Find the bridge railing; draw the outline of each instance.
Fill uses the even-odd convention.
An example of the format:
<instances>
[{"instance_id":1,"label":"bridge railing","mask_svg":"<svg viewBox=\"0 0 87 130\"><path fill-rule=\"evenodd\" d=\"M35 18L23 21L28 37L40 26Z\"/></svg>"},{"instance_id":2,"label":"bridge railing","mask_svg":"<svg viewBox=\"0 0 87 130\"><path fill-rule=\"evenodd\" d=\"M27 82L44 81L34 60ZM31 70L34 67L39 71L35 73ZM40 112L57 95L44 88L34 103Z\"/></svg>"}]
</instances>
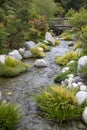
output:
<instances>
[{"instance_id":1,"label":"bridge railing","mask_svg":"<svg viewBox=\"0 0 87 130\"><path fill-rule=\"evenodd\" d=\"M70 27L71 28L72 27L70 23L70 19L66 17L61 17L63 18L50 18L50 21L49 22L50 26L58 27L65 28Z\"/></svg>"}]
</instances>

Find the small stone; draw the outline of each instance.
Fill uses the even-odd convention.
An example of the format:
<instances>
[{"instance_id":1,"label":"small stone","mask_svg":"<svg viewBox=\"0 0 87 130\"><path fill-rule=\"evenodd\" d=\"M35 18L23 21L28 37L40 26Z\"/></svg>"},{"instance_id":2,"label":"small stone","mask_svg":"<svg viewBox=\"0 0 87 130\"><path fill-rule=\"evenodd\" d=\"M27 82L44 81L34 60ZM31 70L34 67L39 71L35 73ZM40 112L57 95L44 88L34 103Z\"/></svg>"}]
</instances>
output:
<instances>
[{"instance_id":1,"label":"small stone","mask_svg":"<svg viewBox=\"0 0 87 130\"><path fill-rule=\"evenodd\" d=\"M77 83L79 87L84 84L82 83L84 82L79 82Z\"/></svg>"},{"instance_id":2,"label":"small stone","mask_svg":"<svg viewBox=\"0 0 87 130\"><path fill-rule=\"evenodd\" d=\"M76 93L76 97L78 102L78 105L80 105L85 102L87 102L87 92L83 91L80 91Z\"/></svg>"},{"instance_id":3,"label":"small stone","mask_svg":"<svg viewBox=\"0 0 87 130\"><path fill-rule=\"evenodd\" d=\"M74 88L78 88L78 84L74 83L72 83L72 87Z\"/></svg>"},{"instance_id":4,"label":"small stone","mask_svg":"<svg viewBox=\"0 0 87 130\"><path fill-rule=\"evenodd\" d=\"M74 78L74 74L70 74L66 76L69 78Z\"/></svg>"},{"instance_id":5,"label":"small stone","mask_svg":"<svg viewBox=\"0 0 87 130\"><path fill-rule=\"evenodd\" d=\"M74 79L74 81L75 83L82 82L82 78L81 78L78 76L77 75Z\"/></svg>"},{"instance_id":6,"label":"small stone","mask_svg":"<svg viewBox=\"0 0 87 130\"><path fill-rule=\"evenodd\" d=\"M35 62L35 66L40 67L47 67L48 65L44 59L37 59Z\"/></svg>"},{"instance_id":7,"label":"small stone","mask_svg":"<svg viewBox=\"0 0 87 130\"><path fill-rule=\"evenodd\" d=\"M87 86L85 85L81 85L80 87L80 91L87 91Z\"/></svg>"},{"instance_id":8,"label":"small stone","mask_svg":"<svg viewBox=\"0 0 87 130\"><path fill-rule=\"evenodd\" d=\"M3 99L2 103L6 103L8 101L4 100Z\"/></svg>"},{"instance_id":9,"label":"small stone","mask_svg":"<svg viewBox=\"0 0 87 130\"><path fill-rule=\"evenodd\" d=\"M8 92L6 93L8 96L12 95L12 92Z\"/></svg>"},{"instance_id":10,"label":"small stone","mask_svg":"<svg viewBox=\"0 0 87 130\"><path fill-rule=\"evenodd\" d=\"M73 46L74 44L72 41L68 43L68 46Z\"/></svg>"},{"instance_id":11,"label":"small stone","mask_svg":"<svg viewBox=\"0 0 87 130\"><path fill-rule=\"evenodd\" d=\"M75 62L73 59L72 61L71 61L68 63L66 64L69 65Z\"/></svg>"},{"instance_id":12,"label":"small stone","mask_svg":"<svg viewBox=\"0 0 87 130\"><path fill-rule=\"evenodd\" d=\"M69 70L69 67L66 67L62 69L61 72L63 73Z\"/></svg>"}]
</instances>

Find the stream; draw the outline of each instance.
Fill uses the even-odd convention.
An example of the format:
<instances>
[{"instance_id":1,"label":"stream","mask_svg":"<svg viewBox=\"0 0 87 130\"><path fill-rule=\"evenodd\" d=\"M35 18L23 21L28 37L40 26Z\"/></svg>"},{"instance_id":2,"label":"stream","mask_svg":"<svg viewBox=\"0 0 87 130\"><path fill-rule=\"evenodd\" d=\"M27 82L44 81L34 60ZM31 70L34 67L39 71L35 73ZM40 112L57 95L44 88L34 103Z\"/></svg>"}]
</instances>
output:
<instances>
[{"instance_id":1,"label":"stream","mask_svg":"<svg viewBox=\"0 0 87 130\"><path fill-rule=\"evenodd\" d=\"M36 94L42 88L44 88L54 83L53 79L60 71L60 66L56 65L54 61L55 56L62 55L66 53L67 52L72 50L72 47L68 47L68 42L66 41L61 41L61 43L59 46L53 47L52 47L51 51L46 53L45 59L49 65L48 67L40 68L35 67L34 64L35 59L28 59L23 62L26 62L30 64L30 66L31 66L29 71L14 78L0 78L0 89L2 93L2 98L8 102L14 103L20 106L20 110L23 116L17 130L87 130L86 126L81 122L80 121L76 122L72 121L67 123L62 126L56 122L54 121L49 120L42 117L40 115L38 111L37 106L33 99L35 93Z\"/></svg>"}]
</instances>

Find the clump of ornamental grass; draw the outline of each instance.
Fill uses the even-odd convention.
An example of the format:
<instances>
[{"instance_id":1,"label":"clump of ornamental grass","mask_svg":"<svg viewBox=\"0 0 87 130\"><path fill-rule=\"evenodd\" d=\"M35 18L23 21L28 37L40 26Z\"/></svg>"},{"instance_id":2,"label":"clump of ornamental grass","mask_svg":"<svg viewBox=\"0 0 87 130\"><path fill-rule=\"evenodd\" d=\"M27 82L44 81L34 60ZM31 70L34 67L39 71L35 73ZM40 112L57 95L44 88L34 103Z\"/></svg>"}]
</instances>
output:
<instances>
[{"instance_id":1,"label":"clump of ornamental grass","mask_svg":"<svg viewBox=\"0 0 87 130\"><path fill-rule=\"evenodd\" d=\"M45 54L42 50L41 51L39 47L34 47L36 48L31 48L30 50L33 55L34 58L41 58L45 56Z\"/></svg>"},{"instance_id":2,"label":"clump of ornamental grass","mask_svg":"<svg viewBox=\"0 0 87 130\"><path fill-rule=\"evenodd\" d=\"M45 44L42 43L38 46L42 48L43 48L45 52L50 51L50 47Z\"/></svg>"},{"instance_id":3,"label":"clump of ornamental grass","mask_svg":"<svg viewBox=\"0 0 87 130\"><path fill-rule=\"evenodd\" d=\"M35 96L35 100L39 108L41 109L44 116L50 119L62 122L65 121L71 120L73 119L77 119L81 117L82 112L84 108L83 105L79 106L78 107L76 96L75 98L76 91L69 89L65 87L52 85L53 86L51 86L47 88L43 91L42 91L38 94Z\"/></svg>"},{"instance_id":4,"label":"clump of ornamental grass","mask_svg":"<svg viewBox=\"0 0 87 130\"><path fill-rule=\"evenodd\" d=\"M60 65L65 65L72 60L78 56L76 52L69 52L67 53L62 56L56 56L55 58L55 62Z\"/></svg>"},{"instance_id":5,"label":"clump of ornamental grass","mask_svg":"<svg viewBox=\"0 0 87 130\"><path fill-rule=\"evenodd\" d=\"M21 61L17 60L14 58L10 57L6 57L5 64L0 63L0 76L3 77L11 77L19 75L19 74L24 72L28 70L29 69L29 65L25 63L24 63Z\"/></svg>"},{"instance_id":6,"label":"clump of ornamental grass","mask_svg":"<svg viewBox=\"0 0 87 130\"><path fill-rule=\"evenodd\" d=\"M2 103L0 106L0 130L12 130L17 127L18 123L20 122L21 116L19 112L19 107L13 104L9 103Z\"/></svg>"}]
</instances>

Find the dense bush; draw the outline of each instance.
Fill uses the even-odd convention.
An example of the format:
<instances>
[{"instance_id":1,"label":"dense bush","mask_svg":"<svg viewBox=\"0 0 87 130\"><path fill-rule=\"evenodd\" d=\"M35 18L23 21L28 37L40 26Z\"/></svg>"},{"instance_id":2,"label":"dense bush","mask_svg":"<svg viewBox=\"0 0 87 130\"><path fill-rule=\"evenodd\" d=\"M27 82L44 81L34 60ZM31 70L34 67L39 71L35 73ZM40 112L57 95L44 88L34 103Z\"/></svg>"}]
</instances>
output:
<instances>
[{"instance_id":1,"label":"dense bush","mask_svg":"<svg viewBox=\"0 0 87 130\"><path fill-rule=\"evenodd\" d=\"M0 106L0 130L13 130L18 124L21 118L20 114L19 113L19 108L15 105L8 103L2 103Z\"/></svg>"},{"instance_id":2,"label":"dense bush","mask_svg":"<svg viewBox=\"0 0 87 130\"><path fill-rule=\"evenodd\" d=\"M45 54L42 50L41 51L39 47L34 47L36 48L31 48L30 50L33 55L33 57L38 58L44 57L45 55Z\"/></svg>"},{"instance_id":3,"label":"dense bush","mask_svg":"<svg viewBox=\"0 0 87 130\"><path fill-rule=\"evenodd\" d=\"M0 76L5 77L12 77L20 74L21 73L22 73L28 70L29 69L29 65L15 59L10 57L7 57L5 63L5 64L0 63Z\"/></svg>"},{"instance_id":4,"label":"dense bush","mask_svg":"<svg viewBox=\"0 0 87 130\"><path fill-rule=\"evenodd\" d=\"M29 30L29 38L32 40L39 41L39 40L44 38L45 32L48 31L48 23L47 25L46 17L42 16L38 17L40 18L35 18L31 20L29 20L30 29Z\"/></svg>"},{"instance_id":5,"label":"dense bush","mask_svg":"<svg viewBox=\"0 0 87 130\"><path fill-rule=\"evenodd\" d=\"M78 64L77 60L72 63L66 66L67 67L69 67L69 71L68 69L66 72L58 74L54 79L54 82L58 83L62 83L60 82L63 81L67 78L67 75L72 74L74 74L75 77L77 74L77 64Z\"/></svg>"},{"instance_id":6,"label":"dense bush","mask_svg":"<svg viewBox=\"0 0 87 130\"><path fill-rule=\"evenodd\" d=\"M55 58L55 62L60 65L65 65L71 60L77 57L77 53L75 52L69 52L67 53L62 56L58 56Z\"/></svg>"},{"instance_id":7,"label":"dense bush","mask_svg":"<svg viewBox=\"0 0 87 130\"><path fill-rule=\"evenodd\" d=\"M43 48L45 52L50 51L50 47L43 43L42 42L39 46L39 47Z\"/></svg>"},{"instance_id":8,"label":"dense bush","mask_svg":"<svg viewBox=\"0 0 87 130\"><path fill-rule=\"evenodd\" d=\"M79 106L77 105L77 101L75 97L76 92L73 90L65 88L66 87L56 86L52 85L52 86L47 88L43 91L36 95L35 99L37 103L37 104L40 108L45 116L48 118L50 118L54 120L60 121L63 122L61 121L66 121L74 119L78 119L81 115L84 108L81 106Z\"/></svg>"}]
</instances>

